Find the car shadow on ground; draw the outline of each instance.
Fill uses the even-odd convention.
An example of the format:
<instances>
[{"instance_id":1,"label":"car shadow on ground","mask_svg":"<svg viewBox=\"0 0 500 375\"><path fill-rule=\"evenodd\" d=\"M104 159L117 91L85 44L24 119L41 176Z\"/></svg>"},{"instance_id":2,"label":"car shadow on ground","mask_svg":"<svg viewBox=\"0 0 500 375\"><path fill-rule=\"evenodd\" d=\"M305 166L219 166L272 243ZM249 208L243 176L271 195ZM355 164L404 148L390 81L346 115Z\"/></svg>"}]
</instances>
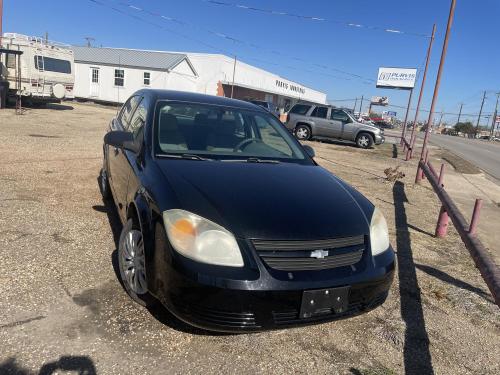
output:
<instances>
[{"instance_id":1,"label":"car shadow on ground","mask_svg":"<svg viewBox=\"0 0 500 375\"><path fill-rule=\"evenodd\" d=\"M61 356L58 360L43 364L38 373L38 375L44 375L57 374L69 372L84 375L96 375L97 373L93 360L87 356ZM19 365L14 357L11 357L0 363L0 374L31 375L33 374L33 372Z\"/></svg>"},{"instance_id":2,"label":"car shadow on ground","mask_svg":"<svg viewBox=\"0 0 500 375\"><path fill-rule=\"evenodd\" d=\"M115 246L115 250L111 253L111 260L115 275L122 288L125 290L123 283L121 279L118 261L118 248L121 231L123 226L121 222L115 205L112 199L106 200L103 199L103 204L91 206L96 211L106 213L109 224L112 231ZM161 323L168 326L173 329L186 333L205 336L207 335L211 336L230 335L229 333L221 333L208 331L191 326L185 323L176 317L171 313L159 302L151 306L146 307L152 316ZM98 177L97 181L99 188L101 185Z\"/></svg>"},{"instance_id":3,"label":"car shadow on ground","mask_svg":"<svg viewBox=\"0 0 500 375\"><path fill-rule=\"evenodd\" d=\"M393 187L393 194L395 211L397 255L400 297L401 313L402 318L406 325L404 345L404 365L406 374L434 374L429 346L429 338L426 329L422 303L422 299L416 272L416 266L413 257L413 252L406 212L405 208L405 204L408 200L405 191L405 185L400 181L396 181Z\"/></svg>"}]
</instances>

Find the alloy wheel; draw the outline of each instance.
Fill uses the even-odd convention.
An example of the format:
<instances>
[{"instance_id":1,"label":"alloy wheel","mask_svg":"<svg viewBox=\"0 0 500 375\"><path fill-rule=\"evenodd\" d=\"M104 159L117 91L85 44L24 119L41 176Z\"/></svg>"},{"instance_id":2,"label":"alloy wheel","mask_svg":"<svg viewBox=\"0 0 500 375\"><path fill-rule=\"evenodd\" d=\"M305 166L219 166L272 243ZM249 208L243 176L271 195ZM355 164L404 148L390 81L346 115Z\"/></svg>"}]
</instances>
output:
<instances>
[{"instance_id":1,"label":"alloy wheel","mask_svg":"<svg viewBox=\"0 0 500 375\"><path fill-rule=\"evenodd\" d=\"M147 287L145 271L145 266L144 245L141 231L133 229L126 234L123 240L121 255L122 259L121 263L124 280L132 291L138 295L146 294L147 290Z\"/></svg>"},{"instance_id":2,"label":"alloy wheel","mask_svg":"<svg viewBox=\"0 0 500 375\"><path fill-rule=\"evenodd\" d=\"M358 142L360 146L364 147L368 147L369 143L369 141L368 137L363 135L363 136L360 137Z\"/></svg>"},{"instance_id":3,"label":"alloy wheel","mask_svg":"<svg viewBox=\"0 0 500 375\"><path fill-rule=\"evenodd\" d=\"M309 134L308 130L306 128L302 127L298 129L297 128L296 134L297 138L302 139L307 139Z\"/></svg>"}]
</instances>

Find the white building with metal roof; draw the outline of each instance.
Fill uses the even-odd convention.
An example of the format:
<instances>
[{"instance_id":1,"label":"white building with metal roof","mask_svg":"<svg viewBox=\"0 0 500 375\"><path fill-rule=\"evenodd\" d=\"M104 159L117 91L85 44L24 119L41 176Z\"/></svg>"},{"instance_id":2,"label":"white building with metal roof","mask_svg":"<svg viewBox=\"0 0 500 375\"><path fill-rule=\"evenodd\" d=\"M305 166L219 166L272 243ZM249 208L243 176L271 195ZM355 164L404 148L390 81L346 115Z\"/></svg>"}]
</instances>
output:
<instances>
[{"instance_id":1,"label":"white building with metal roof","mask_svg":"<svg viewBox=\"0 0 500 375\"><path fill-rule=\"evenodd\" d=\"M247 100L259 100L273 103L280 110L286 109L298 101L303 101L326 104L326 94L289 80L272 73L226 56L219 54L168 52L113 48L79 47L73 47L75 59L75 96L79 98L116 103L122 103L138 89L150 87L151 88L179 90L231 97Z\"/></svg>"}]
</instances>

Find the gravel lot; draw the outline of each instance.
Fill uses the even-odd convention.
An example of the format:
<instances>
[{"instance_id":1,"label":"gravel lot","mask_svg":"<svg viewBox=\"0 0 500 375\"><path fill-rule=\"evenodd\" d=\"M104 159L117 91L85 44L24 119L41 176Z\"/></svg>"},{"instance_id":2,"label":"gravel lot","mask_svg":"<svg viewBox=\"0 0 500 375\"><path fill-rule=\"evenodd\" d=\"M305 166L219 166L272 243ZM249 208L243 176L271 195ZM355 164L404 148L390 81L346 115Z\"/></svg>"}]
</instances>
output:
<instances>
[{"instance_id":1,"label":"gravel lot","mask_svg":"<svg viewBox=\"0 0 500 375\"><path fill-rule=\"evenodd\" d=\"M0 112L0 243L3 249L0 258L0 374L60 373L72 369L87 374L164 373L383 374L496 374L500 373L500 313L454 229L444 241L432 238L438 207L434 194L427 185L413 186L414 164L405 164L390 144L373 150L361 150L347 145L309 142L316 150L318 162L360 190L383 210L389 222L392 243L397 248L398 270L389 299L382 307L356 318L308 327L241 335L215 335L186 327L161 309L150 311L132 302L121 287L115 272L116 240L120 227L114 209L103 204L96 179L102 162L102 137L115 109L93 105L71 103L30 110L18 117L11 108ZM386 182L384 169L398 166L408 176L397 182Z\"/></svg>"}]
</instances>

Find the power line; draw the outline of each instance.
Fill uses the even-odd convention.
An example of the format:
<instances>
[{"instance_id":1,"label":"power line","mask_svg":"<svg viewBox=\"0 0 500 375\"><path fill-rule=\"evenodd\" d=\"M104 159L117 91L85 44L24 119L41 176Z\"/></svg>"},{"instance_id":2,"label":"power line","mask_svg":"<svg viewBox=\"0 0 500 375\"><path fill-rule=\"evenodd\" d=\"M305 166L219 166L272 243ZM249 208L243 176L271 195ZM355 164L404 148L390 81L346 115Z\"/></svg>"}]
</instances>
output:
<instances>
[{"instance_id":1,"label":"power line","mask_svg":"<svg viewBox=\"0 0 500 375\"><path fill-rule=\"evenodd\" d=\"M232 7L244 10L269 14L275 16L283 16L318 22L325 22L337 24L349 27L372 30L375 30L394 34L409 35L421 37L430 38L429 35L420 33L403 31L395 28L386 28L377 26L365 25L359 23L325 18L321 17L299 14L255 7L222 1L214 0L201 0L203 1L218 6Z\"/></svg>"},{"instance_id":2,"label":"power line","mask_svg":"<svg viewBox=\"0 0 500 375\"><path fill-rule=\"evenodd\" d=\"M119 5L133 10L139 12L143 12L151 16L159 18L164 21L173 22L185 26L189 26L223 39L225 39L231 42L245 45L252 48L260 50L260 51L265 50L275 55L276 55L288 58L307 64L327 70L329 70L355 78L363 80L369 84L375 82L375 79L364 77L358 74L348 72L344 70L318 63L311 63L310 60L282 53L281 51L270 49L229 35L218 31L215 31L211 29L203 28L195 24L176 18L168 16L126 2L121 1L117 1ZM350 80L350 79L338 76L328 75L330 77L343 80Z\"/></svg>"}]
</instances>

